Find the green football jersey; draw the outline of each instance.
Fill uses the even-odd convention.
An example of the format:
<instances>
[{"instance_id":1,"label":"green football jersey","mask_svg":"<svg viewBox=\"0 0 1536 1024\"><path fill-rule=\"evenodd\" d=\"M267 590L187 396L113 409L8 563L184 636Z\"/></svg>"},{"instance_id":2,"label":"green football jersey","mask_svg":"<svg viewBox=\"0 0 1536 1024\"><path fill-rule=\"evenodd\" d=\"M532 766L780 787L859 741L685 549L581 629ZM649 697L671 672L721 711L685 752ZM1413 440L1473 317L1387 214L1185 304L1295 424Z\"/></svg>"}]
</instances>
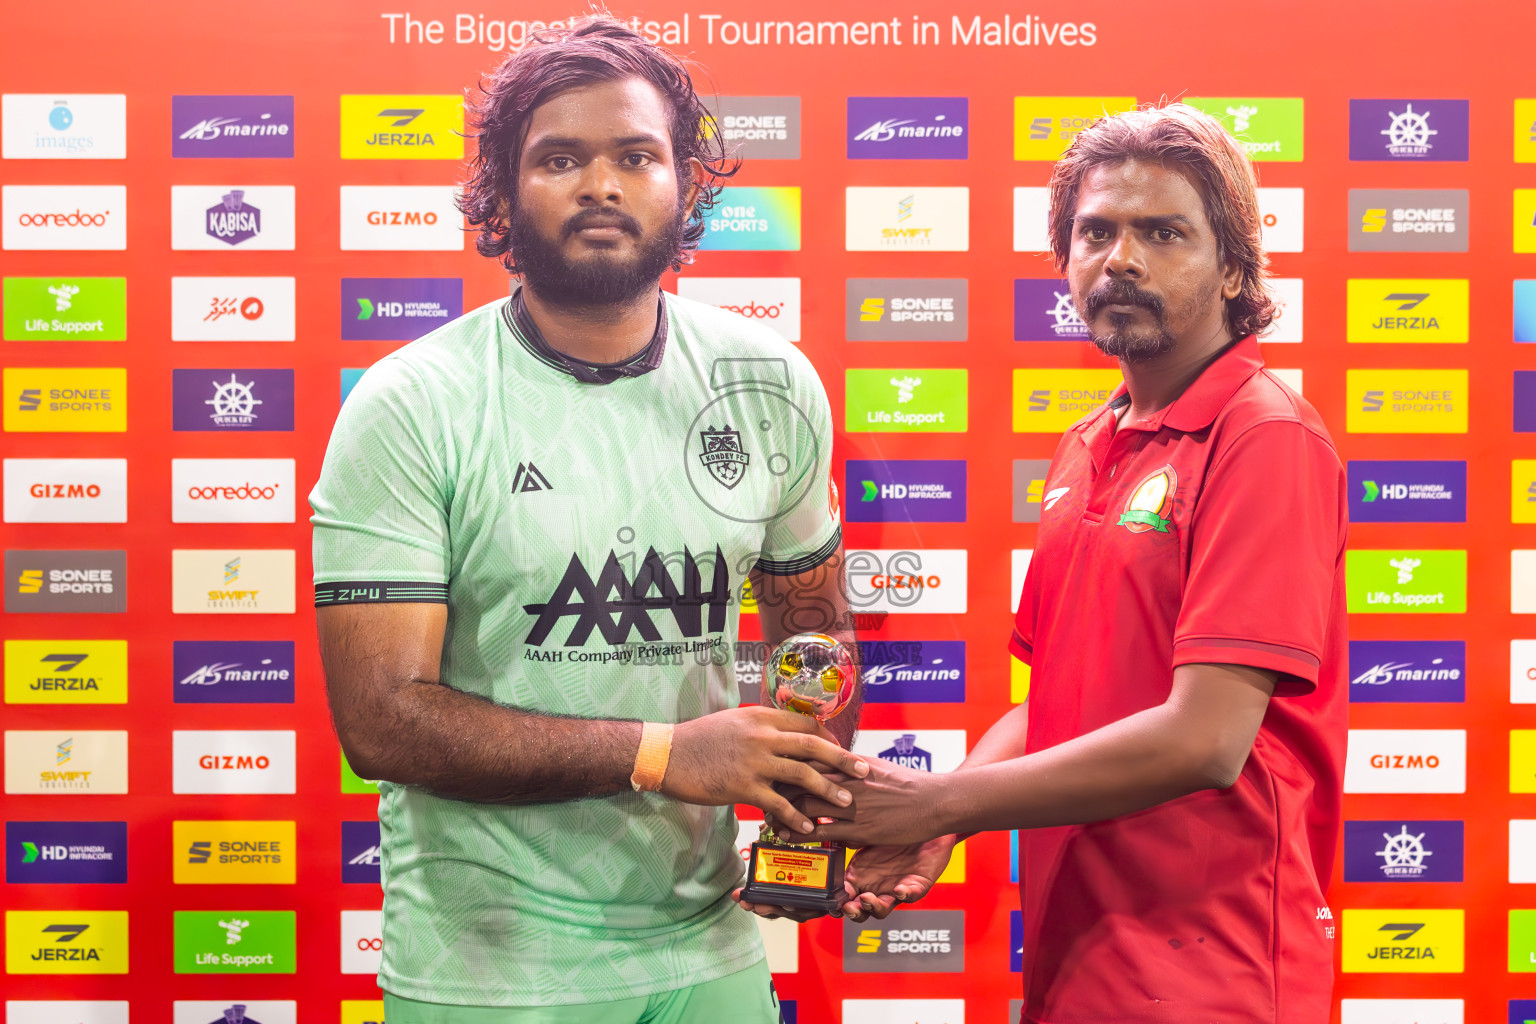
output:
<instances>
[{"instance_id":1,"label":"green football jersey","mask_svg":"<svg viewBox=\"0 0 1536 1024\"><path fill-rule=\"evenodd\" d=\"M776 334L733 314L668 294L656 368L604 384L582 383L518 328L507 299L479 308L381 360L365 373L343 405L312 497L316 606L355 602L446 602L448 615L440 678L450 686L519 707L576 716L681 722L738 705L734 666L741 588L749 568L785 576L813 569L834 554L841 538L835 500L830 498L831 416L824 390L806 357ZM670 990L730 975L764 957L755 921L727 898L744 877L733 812L632 793L554 804L496 805L441 799L415 787L380 785L384 903L382 988L424 1002L518 1006L606 1001Z\"/></svg>"}]
</instances>

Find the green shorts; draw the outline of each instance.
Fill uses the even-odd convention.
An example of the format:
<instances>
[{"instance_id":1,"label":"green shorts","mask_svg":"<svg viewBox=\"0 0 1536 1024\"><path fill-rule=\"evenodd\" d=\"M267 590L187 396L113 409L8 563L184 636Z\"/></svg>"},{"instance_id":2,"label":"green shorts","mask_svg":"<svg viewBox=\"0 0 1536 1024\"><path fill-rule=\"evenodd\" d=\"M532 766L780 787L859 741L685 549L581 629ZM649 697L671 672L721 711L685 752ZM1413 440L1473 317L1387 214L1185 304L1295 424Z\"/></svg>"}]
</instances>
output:
<instances>
[{"instance_id":1,"label":"green shorts","mask_svg":"<svg viewBox=\"0 0 1536 1024\"><path fill-rule=\"evenodd\" d=\"M753 966L723 978L694 986L651 995L606 1002L526 1007L479 1007L425 1003L384 994L385 1024L717 1024L726 1020L735 1024L783 1024L779 1001L765 960Z\"/></svg>"}]
</instances>

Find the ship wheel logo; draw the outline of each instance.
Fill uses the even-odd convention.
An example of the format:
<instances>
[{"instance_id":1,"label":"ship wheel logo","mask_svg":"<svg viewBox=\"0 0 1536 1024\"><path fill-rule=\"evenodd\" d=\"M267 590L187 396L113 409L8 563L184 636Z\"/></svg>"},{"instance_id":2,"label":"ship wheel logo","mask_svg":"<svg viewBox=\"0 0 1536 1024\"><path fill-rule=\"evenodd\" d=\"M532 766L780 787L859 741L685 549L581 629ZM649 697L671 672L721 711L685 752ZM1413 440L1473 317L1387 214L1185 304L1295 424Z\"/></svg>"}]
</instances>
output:
<instances>
[{"instance_id":1,"label":"ship wheel logo","mask_svg":"<svg viewBox=\"0 0 1536 1024\"><path fill-rule=\"evenodd\" d=\"M1428 122L1429 112L1415 112L1409 102L1402 114L1387 111L1393 121L1379 133L1388 137L1388 153L1394 156L1426 156L1431 148L1430 137L1438 134L1437 130L1429 127Z\"/></svg>"},{"instance_id":2,"label":"ship wheel logo","mask_svg":"<svg viewBox=\"0 0 1536 1024\"><path fill-rule=\"evenodd\" d=\"M1385 876L1396 878L1417 876L1425 872L1424 859L1433 854L1424 848L1422 841L1426 832L1415 835L1409 833L1405 824L1399 834L1382 833L1386 845L1375 854L1383 859L1382 870Z\"/></svg>"},{"instance_id":3,"label":"ship wheel logo","mask_svg":"<svg viewBox=\"0 0 1536 1024\"><path fill-rule=\"evenodd\" d=\"M242 383L238 381L238 375L232 372L230 382L214 381L215 392L213 397L204 403L213 407L212 418L217 425L247 425L255 420L254 407L263 403L253 395L254 382Z\"/></svg>"}]
</instances>

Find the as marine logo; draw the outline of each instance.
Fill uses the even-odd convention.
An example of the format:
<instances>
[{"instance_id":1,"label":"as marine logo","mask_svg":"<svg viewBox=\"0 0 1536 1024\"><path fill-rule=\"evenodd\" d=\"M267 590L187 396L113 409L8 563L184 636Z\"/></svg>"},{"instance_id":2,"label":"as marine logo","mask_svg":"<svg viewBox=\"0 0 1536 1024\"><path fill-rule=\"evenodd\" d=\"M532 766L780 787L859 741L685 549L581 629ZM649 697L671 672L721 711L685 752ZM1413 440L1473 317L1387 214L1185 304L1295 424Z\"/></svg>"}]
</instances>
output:
<instances>
[{"instance_id":1,"label":"as marine logo","mask_svg":"<svg viewBox=\"0 0 1536 1024\"><path fill-rule=\"evenodd\" d=\"M1170 519L1177 485L1177 474L1170 465L1154 472L1139 483L1129 498L1117 524L1125 527L1129 532L1138 534L1150 531L1165 533L1169 532Z\"/></svg>"},{"instance_id":2,"label":"as marine logo","mask_svg":"<svg viewBox=\"0 0 1536 1024\"><path fill-rule=\"evenodd\" d=\"M703 449L699 457L704 466L715 480L728 489L734 488L743 478L750 461L750 455L742 449L740 431L731 429L727 423L717 430L711 425L700 433Z\"/></svg>"}]
</instances>

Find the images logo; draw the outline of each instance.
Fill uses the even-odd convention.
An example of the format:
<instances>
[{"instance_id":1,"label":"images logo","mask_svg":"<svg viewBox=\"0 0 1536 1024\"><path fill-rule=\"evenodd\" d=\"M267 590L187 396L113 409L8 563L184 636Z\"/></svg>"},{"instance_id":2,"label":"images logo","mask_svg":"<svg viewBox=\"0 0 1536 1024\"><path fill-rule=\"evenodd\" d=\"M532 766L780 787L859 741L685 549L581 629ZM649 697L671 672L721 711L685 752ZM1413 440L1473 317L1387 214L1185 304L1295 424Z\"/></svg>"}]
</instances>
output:
<instances>
[{"instance_id":1,"label":"images logo","mask_svg":"<svg viewBox=\"0 0 1536 1024\"><path fill-rule=\"evenodd\" d=\"M1231 98L1187 97L1182 101L1217 118L1233 135L1253 161L1302 161L1304 154L1304 100L1299 98Z\"/></svg>"},{"instance_id":2,"label":"images logo","mask_svg":"<svg viewBox=\"0 0 1536 1024\"><path fill-rule=\"evenodd\" d=\"M124 94L5 94L0 104L0 130L4 131L0 151L5 159L126 159L126 98Z\"/></svg>"},{"instance_id":3,"label":"images logo","mask_svg":"<svg viewBox=\"0 0 1536 1024\"><path fill-rule=\"evenodd\" d=\"M1348 433L1465 433L1467 429L1468 370L1460 369L1351 369L1346 371L1347 407L1346 420Z\"/></svg>"},{"instance_id":4,"label":"images logo","mask_svg":"<svg viewBox=\"0 0 1536 1024\"><path fill-rule=\"evenodd\" d=\"M1464 911L1460 909L1347 909L1342 910L1342 970L1346 973L1461 973L1464 968Z\"/></svg>"},{"instance_id":5,"label":"images logo","mask_svg":"<svg viewBox=\"0 0 1536 1024\"><path fill-rule=\"evenodd\" d=\"M173 369L173 429L179 431L217 431L221 432L292 431L294 419L294 379L292 369L209 368L211 369Z\"/></svg>"},{"instance_id":6,"label":"images logo","mask_svg":"<svg viewBox=\"0 0 1536 1024\"><path fill-rule=\"evenodd\" d=\"M1350 161L1464 161L1468 160L1469 100L1401 99L1381 100L1350 99Z\"/></svg>"},{"instance_id":7,"label":"images logo","mask_svg":"<svg viewBox=\"0 0 1536 1024\"><path fill-rule=\"evenodd\" d=\"M173 794L245 793L290 794L295 793L295 734L293 730L217 731L175 730L173 734Z\"/></svg>"},{"instance_id":8,"label":"images logo","mask_svg":"<svg viewBox=\"0 0 1536 1024\"><path fill-rule=\"evenodd\" d=\"M965 698L965 641L865 641L860 644L866 701L872 703L963 703Z\"/></svg>"},{"instance_id":9,"label":"images logo","mask_svg":"<svg viewBox=\"0 0 1536 1024\"><path fill-rule=\"evenodd\" d=\"M964 279L871 279L850 278L846 283L845 322L847 339L851 341L965 341L968 336L968 281Z\"/></svg>"},{"instance_id":10,"label":"images logo","mask_svg":"<svg viewBox=\"0 0 1536 1024\"><path fill-rule=\"evenodd\" d=\"M967 431L968 377L965 369L922 369L916 370L850 369L845 372L845 429L849 432L963 432Z\"/></svg>"},{"instance_id":11,"label":"images logo","mask_svg":"<svg viewBox=\"0 0 1536 1024\"><path fill-rule=\"evenodd\" d=\"M459 95L342 95L340 99L340 154L343 159L463 160L463 97Z\"/></svg>"},{"instance_id":12,"label":"images logo","mask_svg":"<svg viewBox=\"0 0 1536 1024\"><path fill-rule=\"evenodd\" d=\"M296 916L294 911L175 911L174 916L174 973L246 974L265 973L296 973Z\"/></svg>"},{"instance_id":13,"label":"images logo","mask_svg":"<svg viewBox=\"0 0 1536 1024\"><path fill-rule=\"evenodd\" d=\"M127 520L127 461L123 459L4 459L4 521L8 523L121 523Z\"/></svg>"},{"instance_id":14,"label":"images logo","mask_svg":"<svg viewBox=\"0 0 1536 1024\"><path fill-rule=\"evenodd\" d=\"M848 522L964 522L966 518L966 463L962 460L899 460L886 461L849 459L845 469L845 515Z\"/></svg>"},{"instance_id":15,"label":"images logo","mask_svg":"<svg viewBox=\"0 0 1536 1024\"><path fill-rule=\"evenodd\" d=\"M1349 194L1349 251L1452 252L1468 252L1468 191L1463 189L1350 189Z\"/></svg>"},{"instance_id":16,"label":"images logo","mask_svg":"<svg viewBox=\"0 0 1536 1024\"><path fill-rule=\"evenodd\" d=\"M294 699L295 659L293 641L175 641L173 659L176 703L292 703Z\"/></svg>"},{"instance_id":17,"label":"images logo","mask_svg":"<svg viewBox=\"0 0 1536 1024\"><path fill-rule=\"evenodd\" d=\"M172 341L294 341L296 336L295 278L290 277L172 277L171 335Z\"/></svg>"},{"instance_id":18,"label":"images logo","mask_svg":"<svg viewBox=\"0 0 1536 1024\"><path fill-rule=\"evenodd\" d=\"M10 613L63 613L126 612L126 553L122 551L90 550L6 550L5 555L5 612Z\"/></svg>"},{"instance_id":19,"label":"images logo","mask_svg":"<svg viewBox=\"0 0 1536 1024\"><path fill-rule=\"evenodd\" d=\"M844 970L851 973L886 972L964 972L964 912L909 910L891 920L881 921L872 919L859 923L844 921Z\"/></svg>"},{"instance_id":20,"label":"images logo","mask_svg":"<svg viewBox=\"0 0 1536 1024\"><path fill-rule=\"evenodd\" d=\"M268 185L254 186L172 186L172 250L293 250L295 246L295 190L293 186Z\"/></svg>"},{"instance_id":21,"label":"images logo","mask_svg":"<svg viewBox=\"0 0 1536 1024\"><path fill-rule=\"evenodd\" d=\"M122 640L4 640L5 671L5 702L12 704L122 704L127 702L127 642Z\"/></svg>"},{"instance_id":22,"label":"images logo","mask_svg":"<svg viewBox=\"0 0 1536 1024\"><path fill-rule=\"evenodd\" d=\"M295 884L296 823L292 821L178 821L173 822L173 880L175 884Z\"/></svg>"},{"instance_id":23,"label":"images logo","mask_svg":"<svg viewBox=\"0 0 1536 1024\"><path fill-rule=\"evenodd\" d=\"M85 911L72 909L35 911L7 910L5 915L6 931L6 973L13 974L128 974L128 913L124 911Z\"/></svg>"},{"instance_id":24,"label":"images logo","mask_svg":"<svg viewBox=\"0 0 1536 1024\"><path fill-rule=\"evenodd\" d=\"M341 337L345 340L374 340L403 341L414 340L463 315L463 281L456 278L343 278L341 284Z\"/></svg>"},{"instance_id":25,"label":"images logo","mask_svg":"<svg viewBox=\"0 0 1536 1024\"><path fill-rule=\"evenodd\" d=\"M1122 379L1117 369L1044 369L1018 368L1013 371L1013 432L1060 433L1108 401Z\"/></svg>"},{"instance_id":26,"label":"images logo","mask_svg":"<svg viewBox=\"0 0 1536 1024\"><path fill-rule=\"evenodd\" d=\"M1458 703L1465 700L1465 641L1363 641L1351 640L1349 650L1350 702L1414 702Z\"/></svg>"},{"instance_id":27,"label":"images logo","mask_svg":"<svg viewBox=\"0 0 1536 1024\"><path fill-rule=\"evenodd\" d=\"M1394 730L1350 729L1348 740L1344 792L1374 794L1465 793L1466 761L1466 730Z\"/></svg>"},{"instance_id":28,"label":"images logo","mask_svg":"<svg viewBox=\"0 0 1536 1024\"><path fill-rule=\"evenodd\" d=\"M172 522L295 522L294 496L295 459L172 459Z\"/></svg>"},{"instance_id":29,"label":"images logo","mask_svg":"<svg viewBox=\"0 0 1536 1024\"><path fill-rule=\"evenodd\" d=\"M760 187L732 188L724 205L711 210L705 223L705 234L700 243L700 250L797 251L801 249L801 190L798 186Z\"/></svg>"},{"instance_id":30,"label":"images logo","mask_svg":"<svg viewBox=\"0 0 1536 1024\"><path fill-rule=\"evenodd\" d=\"M1463 878L1463 821L1414 821L1345 821L1345 881L1353 882L1461 882Z\"/></svg>"},{"instance_id":31,"label":"images logo","mask_svg":"<svg viewBox=\"0 0 1536 1024\"><path fill-rule=\"evenodd\" d=\"M849 186L846 191L845 249L851 251L967 251L969 247L969 189L964 187L867 187Z\"/></svg>"},{"instance_id":32,"label":"images logo","mask_svg":"<svg viewBox=\"0 0 1536 1024\"><path fill-rule=\"evenodd\" d=\"M1466 609L1466 550L1380 550L1352 549L1346 552L1346 581L1349 612L1430 613L1463 613Z\"/></svg>"},{"instance_id":33,"label":"images logo","mask_svg":"<svg viewBox=\"0 0 1536 1024\"><path fill-rule=\"evenodd\" d=\"M61 731L5 731L5 791L9 794L127 794L127 731Z\"/></svg>"},{"instance_id":34,"label":"images logo","mask_svg":"<svg viewBox=\"0 0 1536 1024\"><path fill-rule=\"evenodd\" d=\"M4 185L0 190L0 212L3 216L3 226L0 230L0 246L7 250L87 250L102 251L126 249L126 186L110 185L86 186L26 185Z\"/></svg>"},{"instance_id":35,"label":"images logo","mask_svg":"<svg viewBox=\"0 0 1536 1024\"><path fill-rule=\"evenodd\" d=\"M1351 522L1466 522L1467 464L1463 461L1371 461L1351 460L1348 464L1349 518Z\"/></svg>"},{"instance_id":36,"label":"images logo","mask_svg":"<svg viewBox=\"0 0 1536 1024\"><path fill-rule=\"evenodd\" d=\"M954 614L964 612L967 604L967 552L963 549L869 549L848 552L846 564L850 605L855 612L918 613Z\"/></svg>"},{"instance_id":37,"label":"images logo","mask_svg":"<svg viewBox=\"0 0 1536 1024\"><path fill-rule=\"evenodd\" d=\"M39 278L15 277L4 279L4 339L15 341L121 341L126 339L126 278L61 277Z\"/></svg>"},{"instance_id":38,"label":"images logo","mask_svg":"<svg viewBox=\"0 0 1536 1024\"><path fill-rule=\"evenodd\" d=\"M341 847L341 882L346 883L380 884L381 880L380 823L375 819L366 821L343 821Z\"/></svg>"},{"instance_id":39,"label":"images logo","mask_svg":"<svg viewBox=\"0 0 1536 1024\"><path fill-rule=\"evenodd\" d=\"M295 558L293 549L264 550L176 549L172 551L173 613L193 613L254 614L267 613L292 614L294 610Z\"/></svg>"},{"instance_id":40,"label":"images logo","mask_svg":"<svg viewBox=\"0 0 1536 1024\"><path fill-rule=\"evenodd\" d=\"M1133 109L1136 105L1135 97L1032 97L1020 96L1014 98L1014 159L1018 161L1054 161L1060 158L1076 135L1105 116Z\"/></svg>"},{"instance_id":41,"label":"images logo","mask_svg":"<svg viewBox=\"0 0 1536 1024\"><path fill-rule=\"evenodd\" d=\"M172 158L292 158L294 154L294 98L290 96L172 96Z\"/></svg>"},{"instance_id":42,"label":"images logo","mask_svg":"<svg viewBox=\"0 0 1536 1024\"><path fill-rule=\"evenodd\" d=\"M127 882L127 826L125 822L14 822L5 824L6 880L12 884L122 884Z\"/></svg>"},{"instance_id":43,"label":"images logo","mask_svg":"<svg viewBox=\"0 0 1536 1024\"><path fill-rule=\"evenodd\" d=\"M1088 327L1079 315L1073 303L1067 281L1047 279L1015 279L1014 284L1014 340L1019 341L1083 341L1089 338Z\"/></svg>"},{"instance_id":44,"label":"images logo","mask_svg":"<svg viewBox=\"0 0 1536 1024\"><path fill-rule=\"evenodd\" d=\"M1394 342L1466 343L1470 338L1469 285L1468 279L1349 279L1348 284L1347 341L1352 342Z\"/></svg>"},{"instance_id":45,"label":"images logo","mask_svg":"<svg viewBox=\"0 0 1536 1024\"><path fill-rule=\"evenodd\" d=\"M787 340L798 343L801 339L801 279L797 277L719 278L682 276L677 279L677 297L716 306L771 328Z\"/></svg>"},{"instance_id":46,"label":"images logo","mask_svg":"<svg viewBox=\"0 0 1536 1024\"><path fill-rule=\"evenodd\" d=\"M966 159L968 155L968 102L967 98L850 97L847 102L848 135L847 159Z\"/></svg>"},{"instance_id":47,"label":"images logo","mask_svg":"<svg viewBox=\"0 0 1536 1024\"><path fill-rule=\"evenodd\" d=\"M706 99L715 117L715 125L729 154L748 159L783 159L796 160L800 158L801 100L797 97L719 97L717 103Z\"/></svg>"},{"instance_id":48,"label":"images logo","mask_svg":"<svg viewBox=\"0 0 1536 1024\"><path fill-rule=\"evenodd\" d=\"M462 216L454 206L454 186L340 186L340 210L341 222L340 249L348 251L461 251L466 243Z\"/></svg>"}]
</instances>

